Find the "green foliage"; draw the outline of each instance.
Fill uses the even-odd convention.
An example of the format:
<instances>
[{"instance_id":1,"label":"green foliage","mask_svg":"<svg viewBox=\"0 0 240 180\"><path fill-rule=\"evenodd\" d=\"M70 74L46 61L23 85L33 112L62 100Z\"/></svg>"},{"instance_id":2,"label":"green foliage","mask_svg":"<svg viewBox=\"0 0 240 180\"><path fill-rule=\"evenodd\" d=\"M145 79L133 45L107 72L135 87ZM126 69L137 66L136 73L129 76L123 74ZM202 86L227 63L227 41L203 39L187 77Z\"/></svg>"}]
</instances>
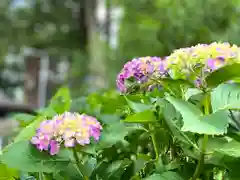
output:
<instances>
[{"instance_id":1,"label":"green foliage","mask_svg":"<svg viewBox=\"0 0 240 180\"><path fill-rule=\"evenodd\" d=\"M83 82L84 78L88 71L86 66L89 62L87 57L86 46L95 47L102 43L91 44L83 40L88 36L79 29L80 25L72 15L73 9L65 7L68 2L47 0L43 3L39 0L33 0L31 8L16 8L6 17L6 8L0 13L4 19L7 31L1 32L2 36L12 35L8 44L3 37L2 48L6 49L11 45L18 48L27 45L50 51L51 49L66 50L59 54L63 55L70 54L81 46L81 57L73 58L74 63L71 71L73 78L68 79L75 89L74 98L71 96L68 88L61 88L51 100L46 108L39 110L37 116L22 114L15 117L20 123L22 129L11 144L4 149L0 157L0 178L11 179L19 177L19 171L23 171L39 179L60 180L64 179L75 180L79 179L100 180L141 180L164 179L168 180L199 179L205 180L222 179L217 177L216 172L230 180L239 179L239 173L237 169L240 163L240 136L238 124L234 113L239 113L239 84L221 84L233 79L235 83L239 83L239 63L223 67L206 77L207 89L198 89L185 80L157 79L156 83L162 86L161 90L143 94L130 94L122 96L114 90L97 92L81 97L75 97L80 93L76 81ZM235 23L239 20L237 10L239 5L235 1L215 0L194 1L186 0L179 1L169 0L138 1L134 0L122 0L116 3L124 9L124 15L120 25L119 46L109 64L108 72L113 71L126 60L136 56L157 55L166 56L175 48L196 44L200 42L206 43L215 39L238 41L239 28L235 28ZM61 114L67 111L84 113L97 117L103 128L100 140L89 145L76 147L72 153L72 149L62 147L59 155L51 156L45 152L38 151L29 141L35 134L41 122L46 119L51 119L57 114ZM94 58L103 52L98 49L94 50ZM9 23L14 26L14 31L9 33ZM84 1L74 1L77 7ZM92 62L95 68L101 63ZM43 8L44 5L50 8L50 12ZM20 23L21 19L26 19L26 23ZM64 26L68 27L67 31L62 30ZM55 27L53 32L48 26ZM206 104L202 101L209 97ZM81 68L74 71L75 66ZM5 3L5 7L10 5Z\"/></svg>"},{"instance_id":2,"label":"green foliage","mask_svg":"<svg viewBox=\"0 0 240 180\"><path fill-rule=\"evenodd\" d=\"M170 172L166 172L160 175L161 174L154 174L144 179L147 180L160 180L158 179L167 180L182 180L184 179L180 177L177 173L169 171Z\"/></svg>"},{"instance_id":3,"label":"green foliage","mask_svg":"<svg viewBox=\"0 0 240 180\"><path fill-rule=\"evenodd\" d=\"M213 91L211 95L211 100L213 112L215 112L219 110L229 110L227 109L238 110L240 107L240 88L239 84L222 84L213 90Z\"/></svg>"},{"instance_id":4,"label":"green foliage","mask_svg":"<svg viewBox=\"0 0 240 180\"><path fill-rule=\"evenodd\" d=\"M110 147L119 142L124 141L124 137L127 135L128 131L124 124L120 123L116 123L107 127L106 128L102 133L101 139L97 147L101 149ZM122 131L119 131L120 130Z\"/></svg>"},{"instance_id":5,"label":"green foliage","mask_svg":"<svg viewBox=\"0 0 240 180\"><path fill-rule=\"evenodd\" d=\"M8 168L6 165L1 163L0 166L0 179L3 180L14 180L19 177L19 173L18 170Z\"/></svg>"},{"instance_id":6,"label":"green foliage","mask_svg":"<svg viewBox=\"0 0 240 180\"><path fill-rule=\"evenodd\" d=\"M31 115L22 113L20 113L15 115L12 117L12 118L18 121L20 125L20 127L24 127L28 125L30 123L36 119L36 116Z\"/></svg>"},{"instance_id":7,"label":"green foliage","mask_svg":"<svg viewBox=\"0 0 240 180\"><path fill-rule=\"evenodd\" d=\"M187 89L187 91L185 92L185 96L184 96L186 101L187 101L191 98L195 96L204 93L202 91L196 88L191 88Z\"/></svg>"},{"instance_id":8,"label":"green foliage","mask_svg":"<svg viewBox=\"0 0 240 180\"><path fill-rule=\"evenodd\" d=\"M111 47L104 48L105 42L100 42L96 37L92 43L87 38L90 31L85 25L88 24L81 17L81 13L75 13L79 9L74 7L80 7L85 1L81 0L67 1L59 0L57 4L54 0L45 0L43 4L40 0L34 0L30 2L26 2L26 6L13 7L12 2L5 0L1 5L0 17L3 28L1 31L0 41L2 45L0 51L0 57L3 57L10 51L18 54L23 47L27 46L45 50L52 54L59 56L70 56L69 60L72 66L67 80L71 87L74 94L83 94L85 79L89 74L89 69L85 67L92 61L87 50L89 45L99 47L93 50L99 61L93 62L95 67L102 64L107 64L106 71L110 75L104 79L115 85L115 79L116 73L124 62L137 56L156 55L167 56L173 49L196 44L200 42L205 43L215 40L229 41L238 44L239 22L238 1L212 0L197 1L185 0L179 2L172 0L166 0L159 2L159 0L146 1L130 0L120 0L111 1L112 7L121 7L124 11L123 15L120 21L120 27L119 34L117 34L118 46L116 50ZM1 77L1 87L9 91L16 87L23 86L23 82L19 81L14 83ZM14 69L14 72L20 73L24 71L23 68L19 70L8 66L7 69ZM108 49L106 58L101 55ZM109 27L104 26L96 29L105 29ZM1 70L6 68L5 63ZM129 33L131 29L135 33ZM213 13L212 9L216 10ZM4 58L1 58L2 63Z\"/></svg>"},{"instance_id":9,"label":"green foliage","mask_svg":"<svg viewBox=\"0 0 240 180\"><path fill-rule=\"evenodd\" d=\"M237 1L211 0L198 1L184 0L180 2L172 0L157 1L159 0L137 2L132 0L119 1L125 11L125 13L121 25L119 38L120 42L119 53L122 59L130 59L137 56L155 55L166 56L174 49L194 45L198 43L207 43L216 40L228 41L238 44L239 40L237 37L237 33L240 29L235 27L238 21L237 5L239 5ZM129 29L133 29L135 33L129 34ZM141 41L145 43L138 43Z\"/></svg>"},{"instance_id":10,"label":"green foliage","mask_svg":"<svg viewBox=\"0 0 240 180\"><path fill-rule=\"evenodd\" d=\"M239 68L240 68L240 64L238 63L234 63L234 64L226 66L223 67L210 74L206 79L207 84L212 87L216 86L227 81L232 80L238 79L240 75Z\"/></svg>"},{"instance_id":11,"label":"green foliage","mask_svg":"<svg viewBox=\"0 0 240 180\"><path fill-rule=\"evenodd\" d=\"M51 99L50 105L49 106L51 110L52 108L55 112L60 114L66 111L69 111L71 106L71 100L70 93L68 88L63 88L59 89L55 96Z\"/></svg>"},{"instance_id":12,"label":"green foliage","mask_svg":"<svg viewBox=\"0 0 240 180\"><path fill-rule=\"evenodd\" d=\"M22 142L17 142L9 146L6 152L3 153L0 160L9 167L17 169L21 171L30 172L48 172L46 173L54 172L58 172L64 169L69 163L69 155L68 151L61 152L60 154L54 157L52 157L49 155L40 152L29 143L29 141L20 141Z\"/></svg>"},{"instance_id":13,"label":"green foliage","mask_svg":"<svg viewBox=\"0 0 240 180\"><path fill-rule=\"evenodd\" d=\"M127 102L127 103L132 110L136 113L137 113L147 110L151 108L152 107L143 103L137 103L132 101L127 98L125 98Z\"/></svg>"},{"instance_id":14,"label":"green foliage","mask_svg":"<svg viewBox=\"0 0 240 180\"><path fill-rule=\"evenodd\" d=\"M236 141L232 139L226 140L228 139L220 138L213 138L209 140L209 147L211 151L217 152L224 155L231 156L237 158L239 158L240 157L239 150L240 142Z\"/></svg>"},{"instance_id":15,"label":"green foliage","mask_svg":"<svg viewBox=\"0 0 240 180\"><path fill-rule=\"evenodd\" d=\"M52 180L68 179L72 180L83 179L95 180L99 179L118 180L129 179L133 180L148 179L184 180L192 178L197 165L198 161L205 165L199 174L199 178L212 180L221 174L232 180L239 175L235 166L239 165L240 154L238 150L240 146L240 136L238 131L231 129L233 120L227 110L233 110L238 111L239 89L239 84L221 84L215 88L205 90L201 89L189 88L185 81L167 81L158 83L164 83L164 88L157 92L156 91L143 94L130 94L123 96L114 91L98 92L72 100L68 88L61 88L52 99L47 107L39 111L37 116L21 114L14 117L23 124L20 133L14 138L14 142L5 147L0 157L2 176L10 178L19 176L18 171L29 172L27 176L42 177ZM62 148L59 154L52 156L46 152L37 150L29 141L36 131L40 123L45 119L50 119L57 114L61 114L66 111L71 111L88 114L97 117L103 128L99 142L92 141L90 145L76 147L73 154L70 148Z\"/></svg>"},{"instance_id":16,"label":"green foliage","mask_svg":"<svg viewBox=\"0 0 240 180\"><path fill-rule=\"evenodd\" d=\"M52 99L48 108L42 109L39 113L39 115L35 117L30 116L30 117L28 116L25 118L23 119L27 120L31 117L31 120L30 123L25 124L26 126L21 131L15 138L14 141L16 142L24 140L29 140L35 134L36 130L42 121L46 119L47 118L51 119L52 117L58 113L60 113L59 114L70 110L71 103L71 99L69 91L67 88L60 88L58 92L56 94ZM16 120L20 120L20 124L23 117L22 118L19 114L17 117L16 115Z\"/></svg>"},{"instance_id":17,"label":"green foliage","mask_svg":"<svg viewBox=\"0 0 240 180\"><path fill-rule=\"evenodd\" d=\"M136 114L128 116L125 120L121 121L123 122L130 123L156 123L156 118L154 114L151 110L145 110L147 111L140 112Z\"/></svg>"},{"instance_id":18,"label":"green foliage","mask_svg":"<svg viewBox=\"0 0 240 180\"><path fill-rule=\"evenodd\" d=\"M44 117L39 117L37 118L23 129L16 137L14 140L16 142L24 140L30 140L31 138L35 133L37 128L44 119Z\"/></svg>"},{"instance_id":19,"label":"green foliage","mask_svg":"<svg viewBox=\"0 0 240 180\"><path fill-rule=\"evenodd\" d=\"M211 135L222 135L227 132L228 122L228 117L225 112L219 111L210 115L203 115L203 114L200 109L199 109L195 106L192 104L182 100L176 99L170 96L166 98L169 102L173 104L173 105L181 114L183 118L183 123L182 131L187 131L195 133Z\"/></svg>"}]
</instances>

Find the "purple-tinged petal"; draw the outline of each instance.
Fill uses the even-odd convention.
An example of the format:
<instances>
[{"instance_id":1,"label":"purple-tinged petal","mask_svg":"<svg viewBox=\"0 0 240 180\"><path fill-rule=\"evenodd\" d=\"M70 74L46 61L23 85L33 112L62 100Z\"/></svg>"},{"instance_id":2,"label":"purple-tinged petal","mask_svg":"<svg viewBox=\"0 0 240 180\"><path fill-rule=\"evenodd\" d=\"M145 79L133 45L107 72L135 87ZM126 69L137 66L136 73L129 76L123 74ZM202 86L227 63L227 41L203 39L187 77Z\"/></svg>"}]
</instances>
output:
<instances>
[{"instance_id":1,"label":"purple-tinged petal","mask_svg":"<svg viewBox=\"0 0 240 180\"><path fill-rule=\"evenodd\" d=\"M50 153L51 155L55 155L59 152L60 148L60 146L55 140L51 140L50 145Z\"/></svg>"},{"instance_id":2,"label":"purple-tinged petal","mask_svg":"<svg viewBox=\"0 0 240 180\"><path fill-rule=\"evenodd\" d=\"M100 135L101 133L100 129L96 128L94 128L94 127L90 129L90 132L91 136L96 140L94 141L98 141L100 139Z\"/></svg>"}]
</instances>

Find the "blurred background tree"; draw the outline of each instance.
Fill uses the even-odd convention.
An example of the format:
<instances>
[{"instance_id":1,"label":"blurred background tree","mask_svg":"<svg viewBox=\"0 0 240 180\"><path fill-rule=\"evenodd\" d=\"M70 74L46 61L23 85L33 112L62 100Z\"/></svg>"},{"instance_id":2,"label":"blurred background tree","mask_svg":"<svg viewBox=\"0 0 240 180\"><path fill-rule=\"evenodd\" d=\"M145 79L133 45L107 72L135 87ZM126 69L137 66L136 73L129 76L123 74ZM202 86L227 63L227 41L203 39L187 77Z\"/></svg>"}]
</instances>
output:
<instances>
[{"instance_id":1,"label":"blurred background tree","mask_svg":"<svg viewBox=\"0 0 240 180\"><path fill-rule=\"evenodd\" d=\"M65 84L69 86L74 96L81 95L101 88L110 87L115 88L115 80L117 73L125 62L133 58L141 56L167 56L174 49L186 46L194 45L200 43L208 43L212 41L227 41L238 44L240 40L238 36L240 32L239 24L240 18L239 12L240 4L240 0L183 0L179 1L173 0L1 0L0 5L0 41L1 45L0 52L1 71L0 82L2 89L13 97L16 88L23 89L27 71L24 51L28 48L33 48L44 53L49 58L48 73L48 81L46 98L48 99L60 85ZM33 66L39 66L37 69L41 69L39 63L33 63ZM35 56L40 56L42 60L42 53L36 53ZM38 97L38 87L34 95ZM36 76L36 74L30 74L30 76Z\"/></svg>"}]
</instances>

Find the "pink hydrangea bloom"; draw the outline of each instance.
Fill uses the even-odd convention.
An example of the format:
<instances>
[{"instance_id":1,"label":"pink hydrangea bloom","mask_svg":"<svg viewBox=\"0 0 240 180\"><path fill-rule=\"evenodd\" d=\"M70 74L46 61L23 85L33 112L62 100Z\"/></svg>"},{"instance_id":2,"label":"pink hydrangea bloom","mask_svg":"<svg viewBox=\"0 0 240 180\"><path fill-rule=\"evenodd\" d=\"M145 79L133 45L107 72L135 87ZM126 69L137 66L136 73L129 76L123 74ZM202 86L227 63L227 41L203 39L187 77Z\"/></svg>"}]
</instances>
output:
<instances>
[{"instance_id":1,"label":"pink hydrangea bloom","mask_svg":"<svg viewBox=\"0 0 240 180\"><path fill-rule=\"evenodd\" d=\"M52 120L47 120L42 122L36 132L36 135L31 139L31 143L35 145L40 151L49 151L50 154L53 155L57 154L59 152L61 143L66 147L73 147L78 144L82 146L89 144L92 136L95 141L99 141L102 127L96 118L87 115L75 113L65 112L64 114L55 116Z\"/></svg>"}]
</instances>

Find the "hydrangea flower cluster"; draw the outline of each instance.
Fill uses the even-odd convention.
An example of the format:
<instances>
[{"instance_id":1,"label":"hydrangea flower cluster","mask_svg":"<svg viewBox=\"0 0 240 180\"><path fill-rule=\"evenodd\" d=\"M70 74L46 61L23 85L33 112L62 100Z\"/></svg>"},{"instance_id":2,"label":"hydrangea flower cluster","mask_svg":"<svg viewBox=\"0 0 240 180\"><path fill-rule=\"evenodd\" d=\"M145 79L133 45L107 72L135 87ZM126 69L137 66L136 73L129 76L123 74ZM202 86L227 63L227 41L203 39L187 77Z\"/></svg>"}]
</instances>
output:
<instances>
[{"instance_id":1,"label":"hydrangea flower cluster","mask_svg":"<svg viewBox=\"0 0 240 180\"><path fill-rule=\"evenodd\" d=\"M239 60L240 50L236 45L232 45L232 46L228 43L217 43L215 42L208 45L206 44L198 44L198 45L187 48L183 48L176 50L169 56L168 57L169 62L169 67L173 71L172 74L172 78L176 78L179 76L188 77L191 73L195 72L196 73L195 69L199 67L203 69L201 72L207 73L216 70L221 67L232 63L240 62ZM174 75L177 74L176 76Z\"/></svg>"},{"instance_id":2,"label":"hydrangea flower cluster","mask_svg":"<svg viewBox=\"0 0 240 180\"><path fill-rule=\"evenodd\" d=\"M63 113L65 114L55 116L52 120L46 120L41 123L39 128L36 131L36 135L31 139L31 143L35 145L40 151L49 151L52 156L58 153L60 149L60 145L62 144L66 147L73 147L77 144L83 146L89 144L91 137L96 141L98 141L101 133L102 127L96 118L87 115L68 112Z\"/></svg>"},{"instance_id":3,"label":"hydrangea flower cluster","mask_svg":"<svg viewBox=\"0 0 240 180\"><path fill-rule=\"evenodd\" d=\"M126 80L132 77L140 84L145 82L154 77L167 77L174 79L185 79L190 81L194 83L198 87L202 85L203 80L210 72L214 71L223 66L232 64L233 63L240 63L240 48L235 45L231 45L228 43L218 43L214 42L210 44L199 44L195 46L184 48L178 49L174 51L171 55L163 59L156 57L146 57L138 58L134 59L126 64L118 76L117 81L117 85L118 89L122 92L126 92L127 90L125 83Z\"/></svg>"},{"instance_id":4,"label":"hydrangea flower cluster","mask_svg":"<svg viewBox=\"0 0 240 180\"><path fill-rule=\"evenodd\" d=\"M163 76L166 74L167 70L167 62L159 57L148 57L150 56L146 57L135 58L132 60L126 63L121 71L118 76L116 81L118 89L122 92L126 92L127 90L127 88L125 84L126 80L130 78L134 78L135 81L140 84L147 82L152 75L157 72L159 74L157 75Z\"/></svg>"}]
</instances>

